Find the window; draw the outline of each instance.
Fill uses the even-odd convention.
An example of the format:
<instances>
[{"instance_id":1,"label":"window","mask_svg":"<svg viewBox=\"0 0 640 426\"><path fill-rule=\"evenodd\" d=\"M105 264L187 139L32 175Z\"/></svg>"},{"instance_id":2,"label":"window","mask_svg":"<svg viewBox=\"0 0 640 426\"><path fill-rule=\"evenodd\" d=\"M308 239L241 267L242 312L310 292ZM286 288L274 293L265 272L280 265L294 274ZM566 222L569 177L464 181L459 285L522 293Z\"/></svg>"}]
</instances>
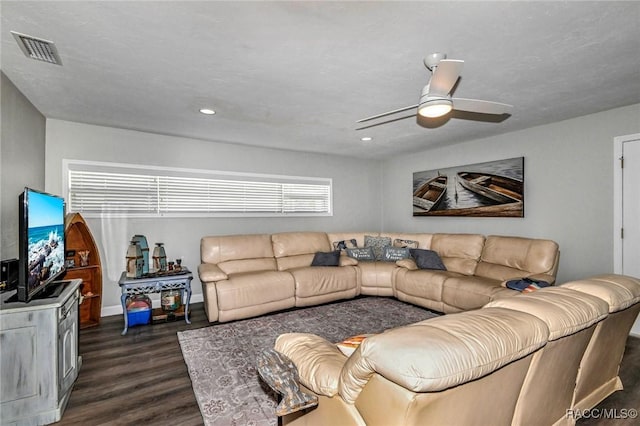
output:
<instances>
[{"instance_id":1,"label":"window","mask_svg":"<svg viewBox=\"0 0 640 426\"><path fill-rule=\"evenodd\" d=\"M79 212L88 217L109 215L154 217L241 216L323 216L332 215L332 179L186 169L68 160L63 160L63 167L66 177L65 197L68 211Z\"/></svg>"}]
</instances>

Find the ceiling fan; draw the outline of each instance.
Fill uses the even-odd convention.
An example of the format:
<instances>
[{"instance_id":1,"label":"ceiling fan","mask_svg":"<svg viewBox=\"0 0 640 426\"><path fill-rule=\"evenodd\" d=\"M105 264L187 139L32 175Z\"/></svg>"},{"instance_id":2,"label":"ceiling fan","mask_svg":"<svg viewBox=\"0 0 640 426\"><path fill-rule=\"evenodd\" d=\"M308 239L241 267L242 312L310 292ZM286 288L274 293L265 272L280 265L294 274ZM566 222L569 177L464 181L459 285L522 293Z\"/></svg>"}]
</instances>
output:
<instances>
[{"instance_id":1,"label":"ceiling fan","mask_svg":"<svg viewBox=\"0 0 640 426\"><path fill-rule=\"evenodd\" d=\"M422 90L420 100L418 104L405 107L368 117L357 121L357 123L365 122L397 113L417 108L417 116L418 124L421 124L422 118L435 118L444 116L453 110L479 114L506 115L511 111L512 105L496 102L473 99L453 98L451 92L459 78L464 62L463 60L446 59L446 53L433 53L424 59L425 66L432 71L431 79Z\"/></svg>"}]
</instances>

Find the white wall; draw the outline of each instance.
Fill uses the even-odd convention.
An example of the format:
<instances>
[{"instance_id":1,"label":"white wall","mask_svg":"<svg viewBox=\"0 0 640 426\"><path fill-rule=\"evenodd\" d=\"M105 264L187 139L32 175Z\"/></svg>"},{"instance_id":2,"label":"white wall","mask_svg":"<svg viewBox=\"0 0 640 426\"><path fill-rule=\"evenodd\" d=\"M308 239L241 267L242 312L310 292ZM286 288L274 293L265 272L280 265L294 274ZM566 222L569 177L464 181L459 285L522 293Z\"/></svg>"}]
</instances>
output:
<instances>
[{"instance_id":1,"label":"white wall","mask_svg":"<svg viewBox=\"0 0 640 426\"><path fill-rule=\"evenodd\" d=\"M613 137L640 132L640 104L604 112L490 138L476 140L415 154L400 156L383 163L383 226L385 230L416 232L458 232L512 235L552 239L558 242L561 250L558 283L613 271ZM412 172L430 170L521 156L525 156L525 218L412 217Z\"/></svg>"},{"instance_id":2,"label":"white wall","mask_svg":"<svg viewBox=\"0 0 640 426\"><path fill-rule=\"evenodd\" d=\"M46 184L48 193L62 194L62 159L70 159L115 162L200 169L333 178L334 213L332 217L290 218L197 218L175 219L86 219L101 251L103 270L103 314L118 313L120 291L117 281L125 266L125 255L129 240L135 234L145 234L151 247L156 242L164 242L169 258L183 257L183 264L196 271L199 262L199 245L201 237L208 235L255 233L268 233L303 230L335 231L354 230L378 230L381 226L380 208L381 198L378 162L344 157L267 149L211 142L49 119L46 128ZM193 301L201 300L201 285L196 274L192 286L195 295Z\"/></svg>"},{"instance_id":3,"label":"white wall","mask_svg":"<svg viewBox=\"0 0 640 426\"><path fill-rule=\"evenodd\" d=\"M25 186L38 190L45 190L45 118L4 74L0 72L1 85L0 90L1 99L0 166L0 259L18 258L18 235L19 227L18 196L23 191Z\"/></svg>"}]
</instances>

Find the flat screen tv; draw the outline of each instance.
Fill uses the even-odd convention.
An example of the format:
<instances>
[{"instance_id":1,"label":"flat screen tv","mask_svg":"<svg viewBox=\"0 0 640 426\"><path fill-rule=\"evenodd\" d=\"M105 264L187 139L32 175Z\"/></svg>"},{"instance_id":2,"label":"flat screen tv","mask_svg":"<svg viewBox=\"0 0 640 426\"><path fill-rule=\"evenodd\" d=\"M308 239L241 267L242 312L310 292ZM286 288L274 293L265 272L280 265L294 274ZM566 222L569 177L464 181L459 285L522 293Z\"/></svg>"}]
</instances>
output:
<instances>
[{"instance_id":1,"label":"flat screen tv","mask_svg":"<svg viewBox=\"0 0 640 426\"><path fill-rule=\"evenodd\" d=\"M19 276L17 288L17 301L28 302L48 287L57 278L65 272L65 228L64 224L65 216L65 203L62 197L34 190L27 187L19 198Z\"/></svg>"}]
</instances>

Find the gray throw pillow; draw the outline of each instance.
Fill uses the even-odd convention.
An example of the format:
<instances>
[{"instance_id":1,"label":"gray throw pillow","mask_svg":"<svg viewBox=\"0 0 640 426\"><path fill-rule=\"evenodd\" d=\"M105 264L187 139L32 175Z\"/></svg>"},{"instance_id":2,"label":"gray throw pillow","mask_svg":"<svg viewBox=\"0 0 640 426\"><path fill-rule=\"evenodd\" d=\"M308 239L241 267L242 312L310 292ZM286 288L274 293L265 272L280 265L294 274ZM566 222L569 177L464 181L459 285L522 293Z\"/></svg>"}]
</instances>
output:
<instances>
[{"instance_id":1,"label":"gray throw pillow","mask_svg":"<svg viewBox=\"0 0 640 426\"><path fill-rule=\"evenodd\" d=\"M324 252L316 252L312 261L311 266L339 266L340 251Z\"/></svg>"},{"instance_id":2,"label":"gray throw pillow","mask_svg":"<svg viewBox=\"0 0 640 426\"><path fill-rule=\"evenodd\" d=\"M410 252L408 248L404 248L394 247L386 246L388 247L384 247L382 260L388 262L395 262L399 260L405 259L410 257Z\"/></svg>"},{"instance_id":3,"label":"gray throw pillow","mask_svg":"<svg viewBox=\"0 0 640 426\"><path fill-rule=\"evenodd\" d=\"M348 248L353 248L357 247L357 240L355 239L344 239L346 240L334 241L333 244L334 250L344 250Z\"/></svg>"},{"instance_id":4,"label":"gray throw pillow","mask_svg":"<svg viewBox=\"0 0 640 426\"><path fill-rule=\"evenodd\" d=\"M391 238L387 237L378 237L365 235L364 239L365 247L369 247L373 248L375 260L381 260L383 256L383 250L385 246L391 246Z\"/></svg>"},{"instance_id":5,"label":"gray throw pillow","mask_svg":"<svg viewBox=\"0 0 640 426\"><path fill-rule=\"evenodd\" d=\"M393 247L399 247L412 249L410 248L418 248L418 241L401 239L395 239L393 243Z\"/></svg>"},{"instance_id":6,"label":"gray throw pillow","mask_svg":"<svg viewBox=\"0 0 640 426\"><path fill-rule=\"evenodd\" d=\"M346 250L347 256L358 260L359 261L371 261L375 260L373 249L370 247L363 248L347 248Z\"/></svg>"},{"instance_id":7,"label":"gray throw pillow","mask_svg":"<svg viewBox=\"0 0 640 426\"><path fill-rule=\"evenodd\" d=\"M422 269L437 270L447 270L440 257L435 251L422 249L410 249L411 255L414 259L418 268Z\"/></svg>"}]
</instances>

